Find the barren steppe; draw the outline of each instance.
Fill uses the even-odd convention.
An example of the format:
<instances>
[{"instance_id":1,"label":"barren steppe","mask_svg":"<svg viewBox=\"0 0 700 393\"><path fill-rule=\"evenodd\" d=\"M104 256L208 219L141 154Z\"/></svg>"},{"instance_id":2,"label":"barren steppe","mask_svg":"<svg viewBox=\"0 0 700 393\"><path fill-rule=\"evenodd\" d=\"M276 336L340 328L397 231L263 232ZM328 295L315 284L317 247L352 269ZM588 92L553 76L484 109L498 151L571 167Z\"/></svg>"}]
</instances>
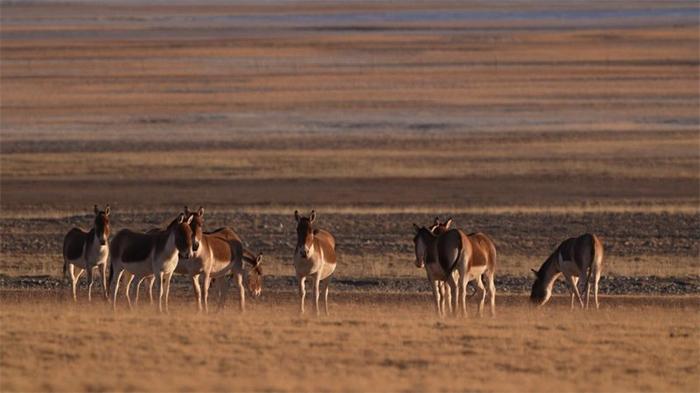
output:
<instances>
[{"instance_id":1,"label":"barren steppe","mask_svg":"<svg viewBox=\"0 0 700 393\"><path fill-rule=\"evenodd\" d=\"M156 315L146 305L134 311L114 314L104 303L71 305L60 293L32 292L2 292L0 377L4 391L226 391L485 391L696 391L700 366L698 299L667 297L603 297L604 309L597 312L573 312L561 305L542 310L530 310L523 297L500 297L497 318L437 320L431 314L428 295L403 295L356 293L333 297L330 317L298 317L293 291L264 295L242 316L236 309L208 315L196 314L191 299L177 299L172 315Z\"/></svg>"},{"instance_id":2,"label":"barren steppe","mask_svg":"<svg viewBox=\"0 0 700 393\"><path fill-rule=\"evenodd\" d=\"M214 390L279 391L700 391L698 320L700 285L700 51L697 1L442 2L141 2L113 0L101 2L0 2L0 391ZM184 205L205 207L206 227L234 226L250 248L264 253L265 291L247 314L194 315L188 286L178 277L172 316L156 316L148 307L114 315L100 302L69 304L60 255L63 235L72 226L88 227L93 204L111 203L113 232L126 227L145 230L171 221ZM492 235L499 252L499 314L495 319L439 320L432 316L424 272L413 267L412 223L427 224L437 215L454 218L459 227ZM547 310L529 310L526 299L531 273L562 239L584 232L598 233L606 248L600 312L569 312L566 298L557 297ZM293 210L313 210L338 239L339 265L332 289L333 315L319 320L295 315L291 259L294 243Z\"/></svg>"}]
</instances>

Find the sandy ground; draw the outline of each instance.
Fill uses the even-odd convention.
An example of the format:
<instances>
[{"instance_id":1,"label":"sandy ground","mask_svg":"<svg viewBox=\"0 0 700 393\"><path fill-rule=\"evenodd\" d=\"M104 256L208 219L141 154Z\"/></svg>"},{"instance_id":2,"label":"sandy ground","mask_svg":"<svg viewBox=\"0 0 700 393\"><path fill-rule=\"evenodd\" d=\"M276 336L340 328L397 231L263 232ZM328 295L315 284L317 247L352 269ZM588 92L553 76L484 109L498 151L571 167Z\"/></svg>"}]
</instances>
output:
<instances>
[{"instance_id":1,"label":"sandy ground","mask_svg":"<svg viewBox=\"0 0 700 393\"><path fill-rule=\"evenodd\" d=\"M331 316L318 318L297 316L294 293L277 293L253 304L243 316L235 308L209 315L195 314L192 304L178 298L170 315L157 315L147 306L114 314L103 304L67 304L64 293L40 291L2 291L0 366L2 391L192 391L485 391L696 391L700 386L698 298L658 297L603 297L603 308L597 312L571 312L565 304L538 311L529 309L523 296L499 297L497 318L475 318L473 307L471 318L437 320L432 314L427 295L348 293L332 295Z\"/></svg>"},{"instance_id":2,"label":"sandy ground","mask_svg":"<svg viewBox=\"0 0 700 393\"><path fill-rule=\"evenodd\" d=\"M698 391L698 281L700 277L700 160L698 4L692 1L642 2L300 2L231 3L141 2L114 0L99 3L3 2L0 19L0 391L215 390L278 391ZM233 225L250 247L264 253L268 287L247 314L193 315L185 286L177 286L172 316L154 315L148 307L113 315L103 304L66 304L66 285L60 282L62 236L72 226L89 227L94 203L113 205L113 228L147 229L170 221L185 205L206 207L206 227ZM497 319L437 320L432 316L421 272L412 266L411 223L428 224L435 215L454 217L459 227L492 235L500 252L499 283L503 288ZM542 312L530 311L524 299L531 273L563 238L589 231L600 235L606 247L603 309L596 313L570 313L564 297ZM340 259L331 317L318 319L296 316L289 258L293 248L293 210L318 210L320 224L337 234Z\"/></svg>"}]
</instances>

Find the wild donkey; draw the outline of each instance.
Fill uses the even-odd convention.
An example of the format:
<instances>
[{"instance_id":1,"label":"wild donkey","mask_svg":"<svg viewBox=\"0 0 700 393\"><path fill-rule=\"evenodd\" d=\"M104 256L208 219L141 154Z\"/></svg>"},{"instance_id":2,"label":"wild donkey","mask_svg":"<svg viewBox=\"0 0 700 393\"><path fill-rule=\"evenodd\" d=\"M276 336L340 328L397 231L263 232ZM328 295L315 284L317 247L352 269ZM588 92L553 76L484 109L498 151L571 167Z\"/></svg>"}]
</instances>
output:
<instances>
[{"instance_id":1,"label":"wild donkey","mask_svg":"<svg viewBox=\"0 0 700 393\"><path fill-rule=\"evenodd\" d=\"M230 227L223 227L211 232L203 232L204 219L203 218L204 210L201 206L196 213L191 212L185 206L185 213L191 221L193 252L192 258L184 259L178 263L177 272L187 274L192 282L199 310L201 310L203 301L205 311L208 311L208 297L211 280L216 279L220 300L219 304L223 307L224 286L227 286L226 276L230 274L235 276L239 291L239 301L241 311L245 310L245 299L244 276L247 276L249 289L254 296L259 296L262 289L262 271L261 267L262 255L252 256L250 252L246 253L241 238ZM200 274L203 278L203 294L199 282ZM245 269L243 262L251 264L251 269Z\"/></svg>"},{"instance_id":2,"label":"wild donkey","mask_svg":"<svg viewBox=\"0 0 700 393\"><path fill-rule=\"evenodd\" d=\"M231 228L220 228L212 232L203 232L203 207L196 212L191 212L185 205L184 213L188 220L192 216L190 226L192 233L193 250L195 255L192 259L179 259L175 273L189 276L193 284L194 291L197 299L198 308L202 310L202 297L201 288L204 283L202 266L207 264L205 260L212 261L208 256L214 257L219 254L212 254L203 250L200 245L204 236L210 235L222 238L227 242L242 244L241 240ZM245 292L243 282L253 296L259 296L262 291L262 254L255 255L250 250L243 248L242 261L252 267L246 270L243 263L234 263L215 264L209 279L214 280L214 285L219 301L219 309L223 308L228 290L228 277L223 277L230 272L236 277L239 290L239 298L241 311L245 309ZM147 279L150 301L153 305L153 296L152 292L155 279L153 275L141 277L135 284L135 291L134 306L138 303L141 283ZM127 298L131 306L130 293L135 276L131 273L126 286ZM146 233L157 233L161 228L153 228ZM234 250L238 248L234 245L228 249ZM215 238L214 243L220 243ZM205 301L209 298L205 295ZM223 259L218 261L223 263Z\"/></svg>"},{"instance_id":3,"label":"wild donkey","mask_svg":"<svg viewBox=\"0 0 700 393\"><path fill-rule=\"evenodd\" d=\"M113 306L116 310L116 302L119 285L123 272L127 271L135 276L138 282L144 277L154 275L159 285L159 311L163 312L163 299L165 295L165 311L168 312L168 304L170 281L178 262L178 258L191 258L193 254L192 245L192 232L190 228L192 217L186 219L185 214L181 213L165 230L158 230L147 233L136 232L126 229L120 230L110 244L110 284Z\"/></svg>"},{"instance_id":4,"label":"wild donkey","mask_svg":"<svg viewBox=\"0 0 700 393\"><path fill-rule=\"evenodd\" d=\"M451 315L453 310L451 291L446 281L438 281L439 293L439 301L441 305L440 313L444 314L448 308ZM429 228L432 233L436 235L439 235L445 232L451 228L453 221L452 217L443 223L440 221L439 217L436 216L433 224ZM453 274L455 281L458 279L456 270Z\"/></svg>"},{"instance_id":5,"label":"wild donkey","mask_svg":"<svg viewBox=\"0 0 700 393\"><path fill-rule=\"evenodd\" d=\"M477 286L481 292L481 298L479 306L479 315L483 312L486 291L480 276L486 274L488 281L491 308L491 315L495 315L495 287L494 280L496 264L496 250L492 240L482 233L472 233L468 235L458 229L447 229L450 225L443 225L445 230L441 234L436 234L430 229L414 224L415 235L414 242L417 267L421 268L425 267L428 278L433 287L436 311L439 316L444 316L446 312L444 308L441 290L441 282L446 282L450 287L454 301L454 311L458 310L461 303L463 316L467 315L466 303L467 297L466 287L469 281L476 279ZM436 229L434 224L432 230ZM451 223L451 219L446 224Z\"/></svg>"},{"instance_id":6,"label":"wild donkey","mask_svg":"<svg viewBox=\"0 0 700 393\"><path fill-rule=\"evenodd\" d=\"M313 209L308 217L303 217L295 210L295 219L297 223L297 242L294 252L293 261L299 285L300 305L300 312L304 314L304 305L306 293L305 282L308 276L313 280L316 315L320 315L319 301L321 286L324 293L324 306L325 314L328 315L328 287L331 276L336 268L335 238L330 232L312 227L317 215Z\"/></svg>"},{"instance_id":7,"label":"wild donkey","mask_svg":"<svg viewBox=\"0 0 700 393\"><path fill-rule=\"evenodd\" d=\"M108 243L110 232L109 218L110 208L108 204L103 211L99 210L97 205L93 205L95 215L93 228L87 232L79 228L73 228L65 235L63 245L63 256L64 260L63 275L70 274L73 300L77 302L77 283L83 271L87 271L88 291L88 301L91 301L91 295L93 283L93 270L101 267L102 282L104 297L108 299L107 284L107 265L109 253ZM75 267L79 269L76 275Z\"/></svg>"},{"instance_id":8,"label":"wild donkey","mask_svg":"<svg viewBox=\"0 0 700 393\"><path fill-rule=\"evenodd\" d=\"M578 287L579 278L584 278L584 290L586 297L585 308L589 308L590 288L590 281L592 276L594 280L594 296L596 308L599 308L598 293L598 286L602 269L603 255L603 245L597 236L588 233L575 238L570 238L563 241L541 266L538 272L532 269L536 277L531 293L531 301L540 306L544 305L550 299L554 283L559 276L563 275L569 285L571 293L571 308L574 309L574 296L578 301L583 309L584 305Z\"/></svg>"}]
</instances>

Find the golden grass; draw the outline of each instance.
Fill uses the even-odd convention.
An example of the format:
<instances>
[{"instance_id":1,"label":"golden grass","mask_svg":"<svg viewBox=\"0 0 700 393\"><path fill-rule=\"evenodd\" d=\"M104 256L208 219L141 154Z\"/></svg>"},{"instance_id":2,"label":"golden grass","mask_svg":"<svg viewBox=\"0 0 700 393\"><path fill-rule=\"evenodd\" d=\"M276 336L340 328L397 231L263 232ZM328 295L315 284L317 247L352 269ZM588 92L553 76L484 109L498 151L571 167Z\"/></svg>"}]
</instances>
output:
<instances>
[{"instance_id":1,"label":"golden grass","mask_svg":"<svg viewBox=\"0 0 700 393\"><path fill-rule=\"evenodd\" d=\"M114 390L161 391L474 391L697 391L700 387L700 335L697 298L604 298L600 312L570 312L565 298L556 298L552 306L540 311L529 310L522 297L499 297L499 315L494 319L440 320L433 317L428 296L369 295L332 293L332 316L319 318L297 316L293 293L272 294L255 303L244 316L231 309L221 314L197 315L191 303L176 299L171 316L157 315L147 308L114 314L100 302L93 305L65 303L63 295L27 291L2 294L0 317L0 389L4 391L97 391Z\"/></svg>"}]
</instances>

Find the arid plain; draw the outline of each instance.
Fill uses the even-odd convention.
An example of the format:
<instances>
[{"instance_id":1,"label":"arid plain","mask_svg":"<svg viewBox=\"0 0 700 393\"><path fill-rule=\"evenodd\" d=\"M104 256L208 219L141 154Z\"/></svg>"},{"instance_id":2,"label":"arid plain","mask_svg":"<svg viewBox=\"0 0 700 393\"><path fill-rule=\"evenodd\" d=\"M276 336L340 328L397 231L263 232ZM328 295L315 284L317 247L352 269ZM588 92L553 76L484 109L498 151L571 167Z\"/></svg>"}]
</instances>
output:
<instances>
[{"instance_id":1,"label":"arid plain","mask_svg":"<svg viewBox=\"0 0 700 393\"><path fill-rule=\"evenodd\" d=\"M699 30L697 2L410 2L242 3L130 2L2 2L0 25L0 274L0 391L220 390L279 391L700 391L700 242ZM172 315L159 316L146 306L114 315L103 303L71 305L66 284L60 281L62 236L73 225L88 227L94 203L111 203L113 228L147 229L173 218L185 205L206 207L206 227L233 226L252 249L265 253L266 287L243 316L232 305L222 313L195 314L189 287L178 281ZM436 215L453 216L459 227L492 235L499 251L497 318L441 319L433 317L423 271L413 267L412 223L427 224ZM563 238L588 231L601 235L606 251L600 312L569 312L567 299L558 296L547 310L531 310L525 301L531 273ZM293 210L317 210L320 224L337 234L339 255L337 282L331 285L331 317L297 317L291 263L294 240Z\"/></svg>"}]
</instances>

